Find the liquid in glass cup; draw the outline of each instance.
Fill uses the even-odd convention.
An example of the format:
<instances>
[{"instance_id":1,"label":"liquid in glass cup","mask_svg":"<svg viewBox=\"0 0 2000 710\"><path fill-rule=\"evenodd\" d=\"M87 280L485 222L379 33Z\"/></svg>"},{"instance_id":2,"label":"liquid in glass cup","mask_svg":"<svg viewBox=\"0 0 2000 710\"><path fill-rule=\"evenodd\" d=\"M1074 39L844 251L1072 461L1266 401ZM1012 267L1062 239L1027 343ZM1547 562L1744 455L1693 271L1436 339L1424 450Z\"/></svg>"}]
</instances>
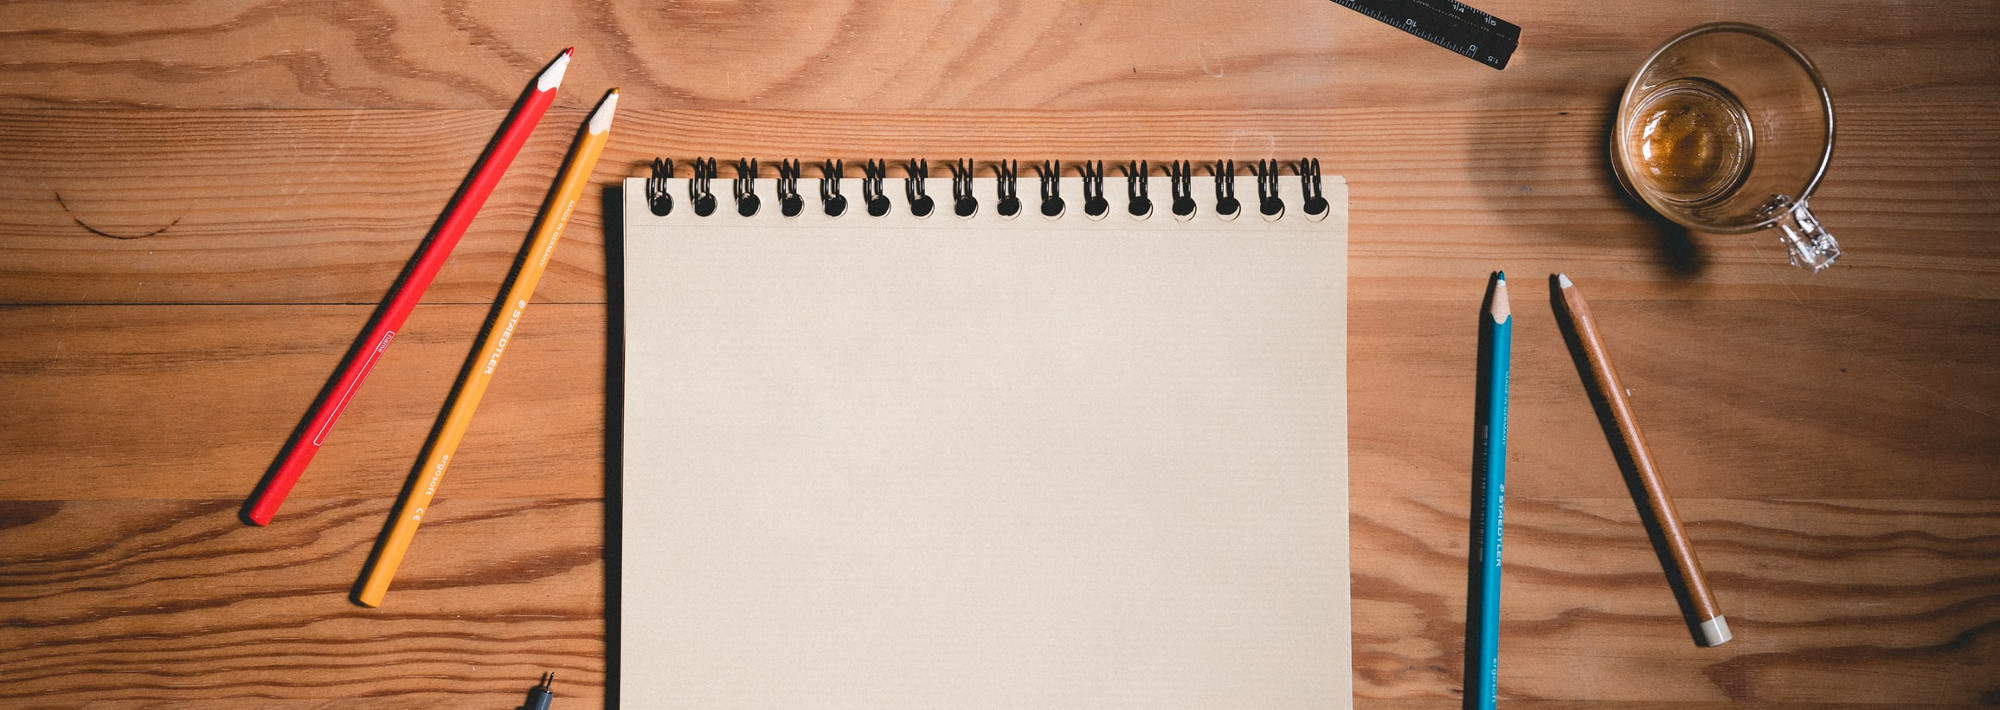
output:
<instances>
[{"instance_id":1,"label":"liquid in glass cup","mask_svg":"<svg viewBox=\"0 0 2000 710\"><path fill-rule=\"evenodd\" d=\"M1611 149L1616 173L1627 191L1665 217L1692 230L1729 235L1776 228L1789 253L1793 264L1816 272L1832 264L1841 254L1838 244L1811 213L1806 202L1824 174L1835 141L1832 105L1818 71L1800 51L1768 30L1745 24L1719 23L1692 28L1662 45L1628 82L1620 103Z\"/></svg>"}]
</instances>

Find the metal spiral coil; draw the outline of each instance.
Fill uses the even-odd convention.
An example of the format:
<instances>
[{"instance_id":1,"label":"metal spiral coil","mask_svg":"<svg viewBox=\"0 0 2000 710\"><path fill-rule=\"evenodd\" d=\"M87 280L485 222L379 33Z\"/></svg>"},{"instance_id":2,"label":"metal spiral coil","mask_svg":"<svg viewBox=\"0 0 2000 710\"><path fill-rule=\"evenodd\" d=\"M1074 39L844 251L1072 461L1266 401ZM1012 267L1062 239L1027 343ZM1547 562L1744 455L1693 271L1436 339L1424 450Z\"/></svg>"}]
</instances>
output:
<instances>
[{"instance_id":1,"label":"metal spiral coil","mask_svg":"<svg viewBox=\"0 0 2000 710\"><path fill-rule=\"evenodd\" d=\"M795 159L781 160L778 166L779 177L775 185L780 202L781 212L785 217L798 217L803 211L804 201L798 190L798 183L802 170L800 162Z\"/></svg>"},{"instance_id":2,"label":"metal spiral coil","mask_svg":"<svg viewBox=\"0 0 2000 710\"><path fill-rule=\"evenodd\" d=\"M1277 217L1283 215L1284 205L1279 193L1279 162L1273 159L1265 159L1253 164L1252 169L1257 181L1260 211L1265 217Z\"/></svg>"},{"instance_id":3,"label":"metal spiral coil","mask_svg":"<svg viewBox=\"0 0 2000 710\"><path fill-rule=\"evenodd\" d=\"M738 212L741 216L748 217L755 215L760 207L760 200L755 193L755 182L758 172L758 164L756 159L739 159L736 169L737 175L733 182L733 190Z\"/></svg>"},{"instance_id":4,"label":"metal spiral coil","mask_svg":"<svg viewBox=\"0 0 2000 710\"><path fill-rule=\"evenodd\" d=\"M891 205L883 188L887 177L887 162L870 158L863 166L864 176L862 185L864 202L869 215L879 217L887 215Z\"/></svg>"},{"instance_id":5,"label":"metal spiral coil","mask_svg":"<svg viewBox=\"0 0 2000 710\"><path fill-rule=\"evenodd\" d=\"M847 199L840 191L840 183L844 176L844 165L842 160L827 160L821 164L820 196L825 214L829 216L837 217L845 213L847 206Z\"/></svg>"},{"instance_id":6,"label":"metal spiral coil","mask_svg":"<svg viewBox=\"0 0 2000 710\"><path fill-rule=\"evenodd\" d=\"M1172 212L1176 217L1184 219L1191 217L1196 213L1197 205L1192 196L1192 184L1193 170L1191 161L1178 160L1169 164L1169 174L1172 192Z\"/></svg>"},{"instance_id":7,"label":"metal spiral coil","mask_svg":"<svg viewBox=\"0 0 2000 710\"><path fill-rule=\"evenodd\" d=\"M1216 198L1216 210L1218 214L1227 218L1232 218L1240 212L1241 206L1235 195L1234 185L1235 167L1234 160L1218 160L1211 169L1215 180Z\"/></svg>"},{"instance_id":8,"label":"metal spiral coil","mask_svg":"<svg viewBox=\"0 0 2000 710\"><path fill-rule=\"evenodd\" d=\"M1017 216L1021 210L1021 204L1017 191L1018 161L1004 160L994 165L997 198L996 209L1002 216L1011 218Z\"/></svg>"},{"instance_id":9,"label":"metal spiral coil","mask_svg":"<svg viewBox=\"0 0 2000 710\"><path fill-rule=\"evenodd\" d=\"M1135 218L1143 218L1151 214L1153 208L1149 195L1148 179L1150 171L1148 163L1143 161L1129 161L1124 170L1128 185L1128 213Z\"/></svg>"},{"instance_id":10,"label":"metal spiral coil","mask_svg":"<svg viewBox=\"0 0 2000 710\"><path fill-rule=\"evenodd\" d=\"M1297 171L1301 179L1302 191L1304 198L1303 208L1307 214L1317 216L1326 214L1331 205L1324 196L1321 180L1320 164L1318 158L1302 158L1297 165Z\"/></svg>"},{"instance_id":11,"label":"metal spiral coil","mask_svg":"<svg viewBox=\"0 0 2000 710\"><path fill-rule=\"evenodd\" d=\"M973 193L974 163L969 159L960 159L949 166L952 173L952 184L954 213L961 218L968 218L977 214L978 202Z\"/></svg>"},{"instance_id":12,"label":"metal spiral coil","mask_svg":"<svg viewBox=\"0 0 2000 710\"><path fill-rule=\"evenodd\" d=\"M1045 160L1036 170L1040 180L1042 205L1041 212L1044 216L1052 218L1061 216L1066 208L1060 193L1060 178L1062 170L1060 161Z\"/></svg>"},{"instance_id":13,"label":"metal spiral coil","mask_svg":"<svg viewBox=\"0 0 2000 710\"><path fill-rule=\"evenodd\" d=\"M651 163L651 175L645 182L646 198L650 211L657 216L666 216L672 212L673 200L668 191L669 181L674 172L672 160L656 157Z\"/></svg>"},{"instance_id":14,"label":"metal spiral coil","mask_svg":"<svg viewBox=\"0 0 2000 710\"><path fill-rule=\"evenodd\" d=\"M716 211L716 199L712 192L710 183L718 174L717 164L714 158L697 158L693 164L694 175L689 182L690 201L697 216L708 217Z\"/></svg>"},{"instance_id":15,"label":"metal spiral coil","mask_svg":"<svg viewBox=\"0 0 2000 710\"><path fill-rule=\"evenodd\" d=\"M929 176L928 162L924 159L912 159L906 165L906 195L912 214L918 217L928 217L934 210L936 202L925 193L925 184Z\"/></svg>"},{"instance_id":16,"label":"metal spiral coil","mask_svg":"<svg viewBox=\"0 0 2000 710\"><path fill-rule=\"evenodd\" d=\"M1104 195L1103 179L1104 177L1102 161L1087 161L1079 168L1083 181L1083 188L1085 196L1085 211L1088 216L1101 219L1108 211L1108 201Z\"/></svg>"},{"instance_id":17,"label":"metal spiral coil","mask_svg":"<svg viewBox=\"0 0 2000 710\"><path fill-rule=\"evenodd\" d=\"M1281 193L1281 175L1289 163L1263 158L1249 165L1256 184L1258 211L1269 220L1282 218L1287 207ZM946 164L950 172L952 212L963 219L978 214L977 180L978 160L956 159ZM1320 160L1303 157L1289 167L1300 180L1303 213L1317 220L1328 214L1332 206L1325 196ZM1147 219L1156 209L1150 193L1151 166L1148 160L1129 160L1118 168L1127 181L1127 212L1136 219ZM1189 220L1200 210L1193 191L1195 163L1175 159L1164 167L1171 189L1171 213L1179 220ZM693 175L688 180L688 201L697 217L714 215L719 201L711 185L720 172L716 158L691 159ZM781 159L777 165L776 193L783 217L797 217L804 213L808 197L799 190L805 167L799 159ZM674 208L672 183L677 168L670 158L654 158L644 185L646 203L655 216L668 216ZM1000 160L990 164L996 183L995 210L1004 217L1016 217L1023 211L1018 160ZM862 198L870 216L886 216L895 208L885 190L891 166L886 160L870 159L863 164ZM1084 213L1095 220L1109 213L1104 161L1086 161L1074 166L1084 194ZM928 159L913 158L905 162L905 193L912 216L927 217L936 210L936 200L926 192L930 172ZM756 189L760 166L758 158L737 159L732 188L737 213L747 218L757 214L762 204ZM844 161L829 158L819 164L819 198L826 216L844 216L850 201L842 192ZM1235 191L1236 165L1234 159L1221 159L1207 165L1215 181L1215 211L1222 219L1234 219L1243 209ZM1060 190L1064 177L1062 161L1044 160L1033 167L1040 183L1041 213L1050 218L1062 217L1067 206Z\"/></svg>"}]
</instances>

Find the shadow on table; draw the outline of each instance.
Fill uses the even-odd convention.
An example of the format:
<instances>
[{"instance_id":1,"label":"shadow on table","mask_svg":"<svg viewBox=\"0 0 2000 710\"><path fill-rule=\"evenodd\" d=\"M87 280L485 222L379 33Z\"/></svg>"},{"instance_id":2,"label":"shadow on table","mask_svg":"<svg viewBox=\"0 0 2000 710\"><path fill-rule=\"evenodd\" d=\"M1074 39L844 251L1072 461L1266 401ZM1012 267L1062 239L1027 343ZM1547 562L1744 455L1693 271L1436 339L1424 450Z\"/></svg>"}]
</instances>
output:
<instances>
[{"instance_id":1,"label":"shadow on table","mask_svg":"<svg viewBox=\"0 0 2000 710\"><path fill-rule=\"evenodd\" d=\"M1545 97L1523 97L1497 93L1485 108L1488 118L1474 124L1467 180L1486 199L1493 216L1561 240L1565 246L1590 251L1639 245L1649 247L1664 277L1686 282L1699 277L1709 264L1699 245L1687 230L1658 215L1650 207L1628 195L1618 181L1609 148L1616 133L1616 110L1624 87L1622 74L1599 104L1603 119L1596 129L1581 133L1595 139L1590 145L1544 144L1580 134L1576 121L1592 121L1590 110L1556 110ZM1575 220L1574 206L1596 204L1597 189L1607 194L1634 220L1609 225ZM1595 188L1582 195L1546 196L1536 195L1582 182ZM1559 159L1583 149L1592 159L1580 164ZM1582 164L1586 174L1576 174Z\"/></svg>"},{"instance_id":2,"label":"shadow on table","mask_svg":"<svg viewBox=\"0 0 2000 710\"><path fill-rule=\"evenodd\" d=\"M1611 182L1616 196L1627 211L1640 218L1650 232L1663 267L1672 276L1685 279L1699 276L1706 266L1706 261L1690 231L1660 215L1648 205L1633 196L1619 183L1610 147L1617 138L1617 107L1622 94L1622 86L1618 95L1612 99L1610 113L1603 130L1604 140L1599 143L1605 149L1598 151L1598 174Z\"/></svg>"}]
</instances>

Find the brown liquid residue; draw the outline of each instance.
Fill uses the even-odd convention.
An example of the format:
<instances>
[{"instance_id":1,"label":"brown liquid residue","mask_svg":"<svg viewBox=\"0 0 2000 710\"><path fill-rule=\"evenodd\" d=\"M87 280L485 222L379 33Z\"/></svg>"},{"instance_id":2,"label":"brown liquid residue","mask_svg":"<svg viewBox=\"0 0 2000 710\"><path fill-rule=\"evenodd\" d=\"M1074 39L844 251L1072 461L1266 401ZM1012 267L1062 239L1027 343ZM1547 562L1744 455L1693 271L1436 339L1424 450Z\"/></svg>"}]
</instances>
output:
<instances>
[{"instance_id":1,"label":"brown liquid residue","mask_svg":"<svg viewBox=\"0 0 2000 710\"><path fill-rule=\"evenodd\" d=\"M1664 197L1681 202L1701 202L1721 198L1740 182L1750 162L1751 136L1746 114L1735 99L1719 87L1697 80L1678 80L1663 86L1639 105L1627 143L1628 150L1635 151L1636 177Z\"/></svg>"}]
</instances>

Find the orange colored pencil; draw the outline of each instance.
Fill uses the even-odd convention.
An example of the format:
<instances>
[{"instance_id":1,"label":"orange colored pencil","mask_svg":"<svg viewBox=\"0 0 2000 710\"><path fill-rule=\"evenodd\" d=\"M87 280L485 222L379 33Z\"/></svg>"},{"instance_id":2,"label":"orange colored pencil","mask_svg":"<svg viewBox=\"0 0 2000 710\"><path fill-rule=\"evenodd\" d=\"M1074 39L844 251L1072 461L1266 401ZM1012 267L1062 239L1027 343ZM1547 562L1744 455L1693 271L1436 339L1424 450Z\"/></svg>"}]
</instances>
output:
<instances>
[{"instance_id":1,"label":"orange colored pencil","mask_svg":"<svg viewBox=\"0 0 2000 710\"><path fill-rule=\"evenodd\" d=\"M590 177L607 141L619 93L613 88L590 115L556 181L556 189L544 205L523 263L502 294L498 320L485 330L465 369L466 375L457 388L420 465L422 480L406 491L377 556L369 563L354 601L370 607L379 606L421 523L460 442L544 271L553 250L576 205L588 186Z\"/></svg>"}]
</instances>

